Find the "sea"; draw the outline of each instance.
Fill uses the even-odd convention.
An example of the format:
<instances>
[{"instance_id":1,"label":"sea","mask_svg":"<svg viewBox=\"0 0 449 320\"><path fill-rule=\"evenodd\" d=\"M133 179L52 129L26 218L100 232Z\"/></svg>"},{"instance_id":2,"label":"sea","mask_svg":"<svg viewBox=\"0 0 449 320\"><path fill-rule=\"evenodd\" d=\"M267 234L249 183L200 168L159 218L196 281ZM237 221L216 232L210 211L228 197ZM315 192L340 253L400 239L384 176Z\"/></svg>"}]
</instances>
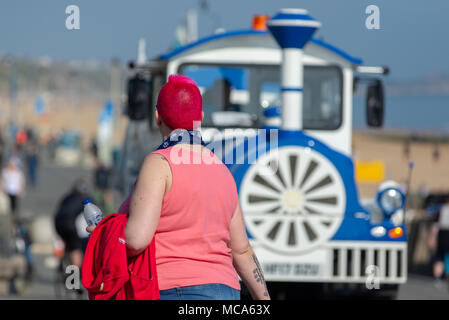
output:
<instances>
[{"instance_id":1,"label":"sea","mask_svg":"<svg viewBox=\"0 0 449 320\"><path fill-rule=\"evenodd\" d=\"M397 131L407 133L422 133L436 135L449 136L449 95L405 95L403 96L396 95L392 96L386 96L385 100L384 123L383 128L386 130ZM366 124L365 97L361 96L355 96L353 102L353 126L355 130L359 129L363 130L368 128Z\"/></svg>"}]
</instances>

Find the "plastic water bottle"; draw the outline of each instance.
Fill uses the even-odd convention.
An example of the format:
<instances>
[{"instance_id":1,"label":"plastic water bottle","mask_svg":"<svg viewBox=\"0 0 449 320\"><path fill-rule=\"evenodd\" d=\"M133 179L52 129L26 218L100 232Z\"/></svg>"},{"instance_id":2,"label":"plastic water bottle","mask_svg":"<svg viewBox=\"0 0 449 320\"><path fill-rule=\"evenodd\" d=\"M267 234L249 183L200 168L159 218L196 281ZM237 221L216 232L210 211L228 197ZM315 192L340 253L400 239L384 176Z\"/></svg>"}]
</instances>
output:
<instances>
[{"instance_id":1,"label":"plastic water bottle","mask_svg":"<svg viewBox=\"0 0 449 320\"><path fill-rule=\"evenodd\" d=\"M83 214L86 221L89 226L96 226L104 217L104 216L100 208L99 208L94 204L92 203L90 198L86 198L88 199L83 200L84 209Z\"/></svg>"}]
</instances>

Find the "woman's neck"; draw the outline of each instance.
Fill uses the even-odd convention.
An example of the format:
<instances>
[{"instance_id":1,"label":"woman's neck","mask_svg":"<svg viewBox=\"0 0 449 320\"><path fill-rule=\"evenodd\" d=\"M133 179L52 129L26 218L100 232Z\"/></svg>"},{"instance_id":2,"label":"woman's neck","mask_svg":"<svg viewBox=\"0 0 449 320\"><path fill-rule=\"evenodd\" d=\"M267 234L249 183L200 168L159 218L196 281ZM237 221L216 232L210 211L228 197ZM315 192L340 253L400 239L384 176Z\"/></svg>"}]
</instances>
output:
<instances>
[{"instance_id":1,"label":"woman's neck","mask_svg":"<svg viewBox=\"0 0 449 320\"><path fill-rule=\"evenodd\" d=\"M165 131L167 132L162 132L163 139L161 140L163 141L167 140L170 136L172 134L176 131L179 130L187 130L185 129L177 128L179 129L169 130Z\"/></svg>"}]
</instances>

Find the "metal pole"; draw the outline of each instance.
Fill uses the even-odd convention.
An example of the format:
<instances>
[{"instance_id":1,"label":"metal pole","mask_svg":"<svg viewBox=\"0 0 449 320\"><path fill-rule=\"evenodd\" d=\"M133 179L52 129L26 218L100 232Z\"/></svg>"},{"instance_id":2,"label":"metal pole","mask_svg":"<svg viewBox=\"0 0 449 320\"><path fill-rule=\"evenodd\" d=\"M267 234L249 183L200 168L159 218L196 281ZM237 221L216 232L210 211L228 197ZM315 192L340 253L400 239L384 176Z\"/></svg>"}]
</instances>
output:
<instances>
[{"instance_id":1,"label":"metal pole","mask_svg":"<svg viewBox=\"0 0 449 320\"><path fill-rule=\"evenodd\" d=\"M281 68L281 96L283 109L282 110L282 128L288 130L302 130L302 113L303 73L302 54L302 50L289 48L291 49L282 49L282 58L283 62Z\"/></svg>"},{"instance_id":2,"label":"metal pole","mask_svg":"<svg viewBox=\"0 0 449 320\"><path fill-rule=\"evenodd\" d=\"M16 65L15 63L12 59L9 64L10 71L9 86L10 111L9 119L10 121L10 134L14 134L17 121L17 92L18 88L17 79L17 74ZM15 138L13 135L11 138L13 142Z\"/></svg>"},{"instance_id":3,"label":"metal pole","mask_svg":"<svg viewBox=\"0 0 449 320\"><path fill-rule=\"evenodd\" d=\"M120 123L120 108L121 100L120 102L121 90L121 83L120 64L118 60L114 59L111 63L110 99L113 103L114 107L113 118L113 127L114 127L112 140L112 145L114 145L115 141L119 131ZM143 45L143 50L145 50L145 45Z\"/></svg>"},{"instance_id":4,"label":"metal pole","mask_svg":"<svg viewBox=\"0 0 449 320\"><path fill-rule=\"evenodd\" d=\"M302 59L303 53L303 49L314 33L322 24L312 18L305 9L282 9L278 13L267 22L267 26L270 31L282 50L281 81L282 115L282 123L281 128L285 130L302 130L302 125L303 83L303 64Z\"/></svg>"},{"instance_id":5,"label":"metal pole","mask_svg":"<svg viewBox=\"0 0 449 320\"><path fill-rule=\"evenodd\" d=\"M187 12L187 33L188 41L189 43L194 42L198 40L198 17L197 13L195 9L189 9Z\"/></svg>"}]
</instances>

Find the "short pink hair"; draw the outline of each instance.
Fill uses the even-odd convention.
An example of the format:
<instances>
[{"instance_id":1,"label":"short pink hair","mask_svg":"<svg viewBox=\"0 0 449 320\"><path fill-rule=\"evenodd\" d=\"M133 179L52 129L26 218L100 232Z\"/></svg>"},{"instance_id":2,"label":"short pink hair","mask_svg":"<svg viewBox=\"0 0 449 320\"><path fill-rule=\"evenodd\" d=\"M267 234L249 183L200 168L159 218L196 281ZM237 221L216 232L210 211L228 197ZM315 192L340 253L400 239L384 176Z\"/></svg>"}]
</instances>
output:
<instances>
[{"instance_id":1,"label":"short pink hair","mask_svg":"<svg viewBox=\"0 0 449 320\"><path fill-rule=\"evenodd\" d=\"M180 128L188 130L196 129L202 117L202 97L199 89L195 82L187 76L181 75L170 75L166 84L160 90L156 107L163 123L172 129L176 129ZM194 126L194 121L197 122Z\"/></svg>"}]
</instances>

